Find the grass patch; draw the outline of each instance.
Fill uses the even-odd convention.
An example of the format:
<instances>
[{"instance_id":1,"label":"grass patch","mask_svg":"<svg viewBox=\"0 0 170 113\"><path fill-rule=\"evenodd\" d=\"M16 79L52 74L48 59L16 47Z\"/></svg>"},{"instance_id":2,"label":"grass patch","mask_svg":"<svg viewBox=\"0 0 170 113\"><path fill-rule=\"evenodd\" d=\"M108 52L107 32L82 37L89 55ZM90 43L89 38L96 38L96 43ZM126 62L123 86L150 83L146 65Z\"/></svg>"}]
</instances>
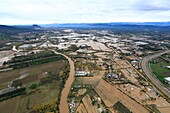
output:
<instances>
[{"instance_id":1,"label":"grass patch","mask_svg":"<svg viewBox=\"0 0 170 113\"><path fill-rule=\"evenodd\" d=\"M156 113L162 113L157 109L156 105L152 104L148 106Z\"/></svg>"},{"instance_id":2,"label":"grass patch","mask_svg":"<svg viewBox=\"0 0 170 113\"><path fill-rule=\"evenodd\" d=\"M166 86L168 86L168 84L169 83L165 82L165 78L168 77L170 77L170 69L169 69L165 67L170 65L170 64L163 60L159 60L161 59L157 60L159 59L153 61L149 64L151 69L158 79Z\"/></svg>"},{"instance_id":3,"label":"grass patch","mask_svg":"<svg viewBox=\"0 0 170 113\"><path fill-rule=\"evenodd\" d=\"M33 89L34 89L38 87L38 85L37 84L33 84L28 88Z\"/></svg>"}]
</instances>

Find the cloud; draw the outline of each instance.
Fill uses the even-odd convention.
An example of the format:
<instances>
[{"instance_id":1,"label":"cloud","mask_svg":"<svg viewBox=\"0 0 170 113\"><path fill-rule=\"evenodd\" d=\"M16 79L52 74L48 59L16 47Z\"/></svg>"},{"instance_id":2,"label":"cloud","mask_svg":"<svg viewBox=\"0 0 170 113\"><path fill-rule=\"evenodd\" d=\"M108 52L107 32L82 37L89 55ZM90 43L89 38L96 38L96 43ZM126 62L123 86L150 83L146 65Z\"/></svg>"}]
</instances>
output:
<instances>
[{"instance_id":1,"label":"cloud","mask_svg":"<svg viewBox=\"0 0 170 113\"><path fill-rule=\"evenodd\" d=\"M170 4L169 0L139 0L134 3L136 4L134 4L137 9L143 11L169 11L170 9Z\"/></svg>"},{"instance_id":2,"label":"cloud","mask_svg":"<svg viewBox=\"0 0 170 113\"><path fill-rule=\"evenodd\" d=\"M169 21L170 17L170 12L169 8L170 4L167 0L116 0L63 0L0 0L0 24L31 24L35 23L39 24L44 23L84 23L107 22L133 22L142 21L140 22L147 21Z\"/></svg>"}]
</instances>

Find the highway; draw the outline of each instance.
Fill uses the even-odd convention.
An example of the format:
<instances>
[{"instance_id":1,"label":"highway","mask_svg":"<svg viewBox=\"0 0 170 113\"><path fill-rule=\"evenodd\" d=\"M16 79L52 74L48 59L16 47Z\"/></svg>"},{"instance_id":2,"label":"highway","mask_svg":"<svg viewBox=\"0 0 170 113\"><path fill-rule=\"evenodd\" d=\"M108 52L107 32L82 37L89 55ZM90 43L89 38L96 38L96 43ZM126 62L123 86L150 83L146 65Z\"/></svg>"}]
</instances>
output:
<instances>
[{"instance_id":1,"label":"highway","mask_svg":"<svg viewBox=\"0 0 170 113\"><path fill-rule=\"evenodd\" d=\"M169 98L168 101L170 98L170 91L164 86L163 85L154 75L149 67L149 61L162 55L170 52L170 50L166 50L166 51L161 52L153 55L147 56L143 59L142 58L141 65L144 72L147 77L158 90L159 91L165 96Z\"/></svg>"}]
</instances>

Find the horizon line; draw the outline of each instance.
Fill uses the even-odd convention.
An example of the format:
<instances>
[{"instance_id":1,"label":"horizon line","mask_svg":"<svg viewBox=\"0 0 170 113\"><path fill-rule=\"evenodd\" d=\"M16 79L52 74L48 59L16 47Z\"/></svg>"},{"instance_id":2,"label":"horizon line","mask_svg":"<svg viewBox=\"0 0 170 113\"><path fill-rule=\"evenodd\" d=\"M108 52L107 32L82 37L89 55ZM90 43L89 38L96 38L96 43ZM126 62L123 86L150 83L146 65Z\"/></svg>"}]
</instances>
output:
<instances>
[{"instance_id":1,"label":"horizon line","mask_svg":"<svg viewBox=\"0 0 170 113\"><path fill-rule=\"evenodd\" d=\"M37 23L29 24L0 24L1 25L15 26L19 25L18 26L22 25L20 26L25 25L44 25L57 24L104 24L109 23L107 24L116 23L166 23L170 22L170 21L147 21L145 22L86 22L88 23L84 22L80 22L74 23L69 22L63 23L56 23L58 22L54 23L45 23L35 24Z\"/></svg>"}]
</instances>

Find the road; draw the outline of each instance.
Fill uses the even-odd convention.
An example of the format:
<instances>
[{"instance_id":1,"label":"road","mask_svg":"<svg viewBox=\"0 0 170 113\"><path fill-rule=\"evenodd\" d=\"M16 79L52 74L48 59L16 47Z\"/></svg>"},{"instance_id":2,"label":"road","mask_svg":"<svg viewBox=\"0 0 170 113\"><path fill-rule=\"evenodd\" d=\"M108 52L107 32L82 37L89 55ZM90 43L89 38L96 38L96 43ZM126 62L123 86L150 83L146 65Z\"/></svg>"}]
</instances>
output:
<instances>
[{"instance_id":1,"label":"road","mask_svg":"<svg viewBox=\"0 0 170 113\"><path fill-rule=\"evenodd\" d=\"M63 56L68 59L70 66L70 71L68 79L67 79L64 87L61 93L60 104L59 105L60 113L69 113L69 110L67 100L68 95L72 84L74 80L74 75L75 73L74 62L71 60L72 59L67 56L61 53L59 53L55 51L53 51L57 54L59 54Z\"/></svg>"},{"instance_id":2,"label":"road","mask_svg":"<svg viewBox=\"0 0 170 113\"><path fill-rule=\"evenodd\" d=\"M170 91L165 87L163 85L153 74L149 67L149 61L162 55L170 52L170 50L167 50L156 54L145 57L141 62L141 65L143 70L147 77L153 84L161 93L167 97L169 97L170 99Z\"/></svg>"}]
</instances>

